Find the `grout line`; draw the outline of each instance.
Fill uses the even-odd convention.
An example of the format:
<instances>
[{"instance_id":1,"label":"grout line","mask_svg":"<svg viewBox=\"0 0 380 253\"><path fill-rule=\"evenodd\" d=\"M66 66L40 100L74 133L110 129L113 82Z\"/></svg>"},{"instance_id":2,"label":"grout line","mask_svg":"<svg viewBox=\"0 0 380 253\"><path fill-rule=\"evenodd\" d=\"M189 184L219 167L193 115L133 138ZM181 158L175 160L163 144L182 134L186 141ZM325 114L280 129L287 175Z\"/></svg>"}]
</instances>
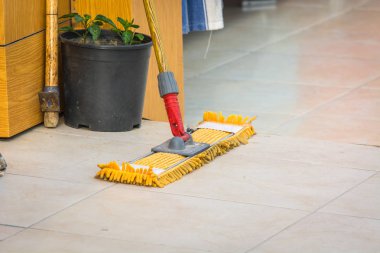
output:
<instances>
[{"instance_id":1,"label":"grout line","mask_svg":"<svg viewBox=\"0 0 380 253\"><path fill-rule=\"evenodd\" d=\"M296 52L298 53L285 52L267 51L263 50L259 52L256 53L269 54L281 55L292 56L304 57L313 58L328 58L342 60L348 60L346 59L367 62L371 62L376 63L380 62L380 58L365 58L354 56L334 55L328 55L308 53L302 53Z\"/></svg>"},{"instance_id":2,"label":"grout line","mask_svg":"<svg viewBox=\"0 0 380 253\"><path fill-rule=\"evenodd\" d=\"M24 228L14 234L4 238L2 241L4 241L11 238L28 229L31 229L32 227L33 226L48 219L53 216L58 214L71 207L83 201L88 199L93 196L110 188L115 186L116 185L115 183L111 183L111 185L103 188L98 191L94 192L87 196L78 200L71 204L53 213L34 223L26 227L21 227L19 228Z\"/></svg>"},{"instance_id":3,"label":"grout line","mask_svg":"<svg viewBox=\"0 0 380 253\"><path fill-rule=\"evenodd\" d=\"M357 187L368 180L375 176L378 173L374 173L374 174L370 176L358 183L348 189L334 198L324 204L310 213L296 221L290 224L281 230L270 236L253 247L244 252L248 253L256 249L281 233L293 227L316 213L323 208L336 200L341 197L348 192Z\"/></svg>"},{"instance_id":4,"label":"grout line","mask_svg":"<svg viewBox=\"0 0 380 253\"><path fill-rule=\"evenodd\" d=\"M58 230L42 228L28 228L31 230L43 231L48 232L52 232L70 235L79 236L83 236L97 238L107 239L113 241L127 242L134 243L139 243L146 244L147 242L145 241L139 241L141 242L134 240L132 241L128 239L124 239L112 237L106 237L97 235L89 234L85 234L69 232L62 231ZM211 251L202 249L176 246L170 245L163 243L157 243L149 242L147 243L154 246L160 246L178 249L184 249L195 250L201 252L213 252Z\"/></svg>"},{"instance_id":5,"label":"grout line","mask_svg":"<svg viewBox=\"0 0 380 253\"><path fill-rule=\"evenodd\" d=\"M376 218L364 216L360 216L344 214L332 212L326 211L321 211L317 213L330 214L339 216L352 217L350 218L365 219L379 221L380 221L380 218Z\"/></svg>"},{"instance_id":6,"label":"grout line","mask_svg":"<svg viewBox=\"0 0 380 253\"><path fill-rule=\"evenodd\" d=\"M293 121L301 119L313 112L315 112L322 108L335 102L344 97L357 90L380 77L380 74L376 76L371 78L372 79L367 80L363 83L338 95L316 106L315 106L308 110L280 124L279 126L272 128L271 133L275 133L272 131L276 131L280 128L283 127Z\"/></svg>"},{"instance_id":7,"label":"grout line","mask_svg":"<svg viewBox=\"0 0 380 253\"><path fill-rule=\"evenodd\" d=\"M111 183L110 186L105 187L93 193L92 193L85 197L80 199L69 205L65 207L60 210L57 211L52 214L51 214L36 222L28 226L27 228L32 228L33 226L46 220L53 216L54 216L75 205L92 197L99 193L100 193L117 185L117 184L110 182Z\"/></svg>"},{"instance_id":8,"label":"grout line","mask_svg":"<svg viewBox=\"0 0 380 253\"><path fill-rule=\"evenodd\" d=\"M287 120L276 127L272 128L271 133L272 133L280 128L285 126L291 122L301 119L312 113L317 111L338 100L361 88L371 82L378 79L380 76L380 74L379 74L375 76L352 88L347 90L340 94L310 109L288 120Z\"/></svg>"},{"instance_id":9,"label":"grout line","mask_svg":"<svg viewBox=\"0 0 380 253\"><path fill-rule=\"evenodd\" d=\"M15 225L7 224L0 223L0 226L4 226L16 228L27 228L27 227Z\"/></svg>"},{"instance_id":10,"label":"grout line","mask_svg":"<svg viewBox=\"0 0 380 253\"><path fill-rule=\"evenodd\" d=\"M267 84L278 85L306 86L313 87L331 88L352 89L356 87L357 86L349 86L339 85L338 83L331 85L327 84L313 83L309 82L291 81L267 80L269 79L256 79L252 80L246 79L235 79L231 78L231 79L227 78L219 79L206 76L201 77L197 76L198 79L206 81L215 82L221 82L225 81L232 82L253 83L259 85ZM364 81L365 82L376 80L372 77ZM371 87L367 89L372 89L379 90L380 88L371 88ZM187 79L189 81L193 78L192 76L191 78ZM333 57L327 57L330 58L335 58ZM275 54L277 53L272 53Z\"/></svg>"},{"instance_id":11,"label":"grout line","mask_svg":"<svg viewBox=\"0 0 380 253\"><path fill-rule=\"evenodd\" d=\"M239 204L248 206L267 207L274 208L283 209L291 211L297 211L306 213L311 211L302 209L294 208L279 206L270 205L266 204L259 204L247 202L238 201L222 199L214 198L210 197L198 196L194 195L182 194L177 193L160 191L156 191L153 189L138 189L141 191L153 193L162 194L173 196L192 198L206 200L210 200L234 204Z\"/></svg>"},{"instance_id":12,"label":"grout line","mask_svg":"<svg viewBox=\"0 0 380 253\"><path fill-rule=\"evenodd\" d=\"M74 184L89 185L93 185L89 183L79 182L81 181L75 181L68 179L63 179L47 177L38 176L22 174L11 172L6 172L7 175L10 175L24 177L36 178L41 179L55 181L69 183ZM58 167L63 170L65 166L61 166L63 167ZM84 160L83 162L85 162Z\"/></svg>"},{"instance_id":13,"label":"grout line","mask_svg":"<svg viewBox=\"0 0 380 253\"><path fill-rule=\"evenodd\" d=\"M282 158L278 158L274 157L276 158L270 158L276 161L282 161L293 162L302 164L307 165L321 166L325 166L332 165L326 162L313 162L306 160L301 160ZM351 167L344 165L333 164L332 166L333 166L339 169L347 169L363 171L370 172L376 172L374 173L380 172L380 170L372 169L367 169L356 167ZM240 154L244 157L251 157L250 155ZM269 158L265 158L264 162L270 161L270 159Z\"/></svg>"},{"instance_id":14,"label":"grout line","mask_svg":"<svg viewBox=\"0 0 380 253\"><path fill-rule=\"evenodd\" d=\"M34 223L26 227L20 231L16 232L16 233L5 238L2 240L4 241L11 238L28 229L30 229L35 225L44 221L53 216L58 214L71 207L85 200L89 199L89 198L110 188L115 186L117 184L112 183L111 185L101 189L85 197L80 199L65 207L53 213Z\"/></svg>"}]
</instances>

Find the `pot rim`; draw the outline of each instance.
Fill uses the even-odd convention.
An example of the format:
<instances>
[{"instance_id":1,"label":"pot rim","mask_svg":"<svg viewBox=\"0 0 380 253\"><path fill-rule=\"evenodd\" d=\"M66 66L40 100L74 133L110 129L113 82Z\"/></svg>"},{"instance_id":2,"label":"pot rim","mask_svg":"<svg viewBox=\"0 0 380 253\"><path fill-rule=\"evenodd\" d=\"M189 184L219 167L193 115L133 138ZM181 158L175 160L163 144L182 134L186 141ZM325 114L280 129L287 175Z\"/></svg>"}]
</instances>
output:
<instances>
[{"instance_id":1,"label":"pot rim","mask_svg":"<svg viewBox=\"0 0 380 253\"><path fill-rule=\"evenodd\" d=\"M67 31L69 32L64 32L59 35L61 43L66 43L75 46L85 48L99 49L106 50L134 50L146 48L152 46L152 40L150 36L142 33L144 37L148 39L148 41L140 44L128 45L103 45L89 44L85 44L77 42L71 40L71 38L64 37L70 34L74 34L73 32ZM103 30L102 33L114 33L111 31L107 30ZM79 31L84 31L82 30L76 30Z\"/></svg>"}]
</instances>

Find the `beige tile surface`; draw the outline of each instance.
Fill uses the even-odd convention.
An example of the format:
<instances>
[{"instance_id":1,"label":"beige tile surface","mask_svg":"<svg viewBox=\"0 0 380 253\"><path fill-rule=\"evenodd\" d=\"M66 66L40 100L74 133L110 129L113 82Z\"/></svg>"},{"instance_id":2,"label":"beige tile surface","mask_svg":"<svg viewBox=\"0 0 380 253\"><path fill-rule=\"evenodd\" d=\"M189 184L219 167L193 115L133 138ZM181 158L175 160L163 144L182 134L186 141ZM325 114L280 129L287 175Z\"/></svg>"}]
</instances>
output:
<instances>
[{"instance_id":1,"label":"beige tile surface","mask_svg":"<svg viewBox=\"0 0 380 253\"><path fill-rule=\"evenodd\" d=\"M276 252L291 253L297 252L312 253L338 252L353 253L374 253L380 251L380 240L377 239L380 237L380 221L362 218L356 218L336 215L317 213L303 220L294 226L284 231L259 247L248 253L272 253Z\"/></svg>"},{"instance_id":2,"label":"beige tile surface","mask_svg":"<svg viewBox=\"0 0 380 253\"><path fill-rule=\"evenodd\" d=\"M377 11L380 11L380 2L377 0L370 0L368 1L364 4L358 7L359 10Z\"/></svg>"},{"instance_id":3,"label":"beige tile surface","mask_svg":"<svg viewBox=\"0 0 380 253\"><path fill-rule=\"evenodd\" d=\"M254 53L239 59L239 65L235 62L229 63L205 73L201 77L212 79L225 80L247 80L273 82L314 85L321 86L354 87L372 80L380 75L380 62L368 61L353 59L348 59L314 56L300 56L284 54L264 53Z\"/></svg>"},{"instance_id":4,"label":"beige tile surface","mask_svg":"<svg viewBox=\"0 0 380 253\"><path fill-rule=\"evenodd\" d=\"M190 94L197 94L197 98L188 98L186 101L186 107L193 108L203 108L215 111L238 111L256 113L260 112L265 113L296 115L304 113L344 93L347 89L336 87L327 87L307 85L297 85L285 83L249 81L207 79L199 78L195 78L187 81L187 85L185 91Z\"/></svg>"},{"instance_id":5,"label":"beige tile surface","mask_svg":"<svg viewBox=\"0 0 380 253\"><path fill-rule=\"evenodd\" d=\"M171 247L161 244L153 244L148 241L140 242L136 242L132 240L118 240L99 237L79 235L32 229L28 229L14 237L0 243L0 252L15 253L21 253L25 252L34 253L49 253L53 252L66 253L83 253L87 252L98 253L110 252L119 253L133 253L137 252L142 253L154 252L161 253L200 253L204 251L181 247L182 248Z\"/></svg>"},{"instance_id":6,"label":"beige tile surface","mask_svg":"<svg viewBox=\"0 0 380 253\"><path fill-rule=\"evenodd\" d=\"M342 97L329 103L317 110L312 115L319 116L340 116L344 115L345 117L354 121L359 121L363 119L374 120L380 120L380 90L374 90L361 88L354 90Z\"/></svg>"},{"instance_id":7,"label":"beige tile surface","mask_svg":"<svg viewBox=\"0 0 380 253\"><path fill-rule=\"evenodd\" d=\"M347 57L361 59L376 60L380 58L380 34L368 33L369 34L339 31L327 31L315 29L311 29L280 41L274 44L268 45L261 50L267 52L303 55L327 56L342 57Z\"/></svg>"},{"instance_id":8,"label":"beige tile surface","mask_svg":"<svg viewBox=\"0 0 380 253\"><path fill-rule=\"evenodd\" d=\"M22 176L8 174L1 179L0 188L0 224L26 227L31 225L91 195L105 187L95 182L91 185L71 183L62 181L42 179L42 178Z\"/></svg>"},{"instance_id":9,"label":"beige tile surface","mask_svg":"<svg viewBox=\"0 0 380 253\"><path fill-rule=\"evenodd\" d=\"M56 129L47 129L41 126L11 140L0 140L0 150L7 160L8 166L8 173L54 179L81 183L96 184L99 188L108 184L93 180L94 175L98 171L97 164L112 161L129 161L141 156L150 152L152 146L165 141L171 137L170 129L167 123L144 121L142 127L131 132L109 133L95 132L84 129L76 129L68 127L62 121Z\"/></svg>"},{"instance_id":10,"label":"beige tile surface","mask_svg":"<svg viewBox=\"0 0 380 253\"><path fill-rule=\"evenodd\" d=\"M307 6L291 5L286 1L278 1L277 7L254 11L243 11L241 7L237 6L230 8L226 8L224 11L225 25L227 28L232 27L244 27L247 29L251 29L254 27L263 27L267 29L273 28L278 29L285 29L298 30L313 25L326 19L339 10L331 10L327 8L315 8Z\"/></svg>"},{"instance_id":11,"label":"beige tile surface","mask_svg":"<svg viewBox=\"0 0 380 253\"><path fill-rule=\"evenodd\" d=\"M243 110L233 111L229 110L224 107L215 107L215 111L219 111L224 112L222 113L226 115L235 114L240 114L246 116L256 116L257 118L253 123L255 130L260 133L268 133L272 130L281 125L285 123L295 116L288 114L266 113L258 112L248 107ZM204 107L191 107L186 107L186 112L185 125L188 126L195 127L199 123L202 118L203 112L212 110L212 106Z\"/></svg>"},{"instance_id":12,"label":"beige tile surface","mask_svg":"<svg viewBox=\"0 0 380 253\"><path fill-rule=\"evenodd\" d=\"M9 237L16 234L17 233L23 230L25 228L11 226L1 225L0 226L0 244L1 246L1 241L4 240Z\"/></svg>"},{"instance_id":13,"label":"beige tile surface","mask_svg":"<svg viewBox=\"0 0 380 253\"><path fill-rule=\"evenodd\" d=\"M380 171L380 149L376 147L335 142L295 137L284 136L262 135L260 133L252 138L251 144L242 146L237 150L239 155L243 155L253 157L258 160L261 159L277 159L295 161L300 161L313 164L322 164L326 166L334 166L348 168L354 168L358 169ZM227 155L232 156L236 153L232 152Z\"/></svg>"},{"instance_id":14,"label":"beige tile surface","mask_svg":"<svg viewBox=\"0 0 380 253\"><path fill-rule=\"evenodd\" d=\"M313 113L289 122L275 129L271 133L298 137L349 143L354 144L380 146L380 120L366 119L361 118L357 119L348 115L326 115L320 116Z\"/></svg>"},{"instance_id":15,"label":"beige tile surface","mask_svg":"<svg viewBox=\"0 0 380 253\"><path fill-rule=\"evenodd\" d=\"M380 220L380 174L376 174L362 184L348 192L325 207L319 211L331 213L371 218Z\"/></svg>"},{"instance_id":16,"label":"beige tile surface","mask_svg":"<svg viewBox=\"0 0 380 253\"><path fill-rule=\"evenodd\" d=\"M367 33L379 34L380 32L376 24L380 21L380 17L377 11L353 10L352 11L336 17L323 23L315 28L318 29L327 31L342 32L349 32L362 33L369 34Z\"/></svg>"},{"instance_id":17,"label":"beige tile surface","mask_svg":"<svg viewBox=\"0 0 380 253\"><path fill-rule=\"evenodd\" d=\"M213 31L210 46L210 50L233 50L238 52L241 51L252 51L265 45L265 44L274 42L279 40L285 37L290 33L290 29L282 29L263 27L249 26L251 27L240 26L236 26L232 27L226 26L223 30L219 30ZM230 38L232 39L226 39L226 35ZM241 39L234 39L239 38Z\"/></svg>"},{"instance_id":18,"label":"beige tile surface","mask_svg":"<svg viewBox=\"0 0 380 253\"><path fill-rule=\"evenodd\" d=\"M244 155L239 155L245 151L239 150L234 150L227 154L217 159L203 168L183 178L181 183L170 185L159 191L167 193L192 196L204 198L225 200L262 205L281 207L310 211L313 211L371 176L375 172L340 168L335 166L321 165L313 165L309 163L279 160L274 157L271 159L258 159L254 156ZM253 140L251 145L255 145Z\"/></svg>"},{"instance_id":19,"label":"beige tile surface","mask_svg":"<svg viewBox=\"0 0 380 253\"><path fill-rule=\"evenodd\" d=\"M60 167L69 161L73 164L77 163L89 158L93 155L89 150L95 148L104 142L99 143L98 141L88 138L81 138L78 136L60 135L53 131L41 133L35 128L11 139L0 139L0 145L1 153L5 156L9 164L9 171L11 172L13 168L21 167L28 168L42 167L47 169L54 167Z\"/></svg>"},{"instance_id":20,"label":"beige tile surface","mask_svg":"<svg viewBox=\"0 0 380 253\"><path fill-rule=\"evenodd\" d=\"M140 243L149 242L153 244L164 244L168 246L200 249L218 252L243 252L274 233L304 216L304 212L292 210L235 203L152 192L135 190L134 186L118 185L72 207L34 226L35 228L39 228L79 234L134 241Z\"/></svg>"},{"instance_id":21,"label":"beige tile surface","mask_svg":"<svg viewBox=\"0 0 380 253\"><path fill-rule=\"evenodd\" d=\"M304 116L291 121L275 130L274 133L296 136L335 141L369 145L380 145L380 91L376 89L359 88L361 89L356 89L341 97Z\"/></svg>"},{"instance_id":22,"label":"beige tile surface","mask_svg":"<svg viewBox=\"0 0 380 253\"><path fill-rule=\"evenodd\" d=\"M315 0L311 1L297 0L283 0L285 1L280 1L280 5L282 4L289 7L302 7L316 9L328 9L332 11L340 11L343 9L350 8L354 6L360 6L361 4L366 2L366 0L340 0L336 1L324 0Z\"/></svg>"},{"instance_id":23,"label":"beige tile surface","mask_svg":"<svg viewBox=\"0 0 380 253\"><path fill-rule=\"evenodd\" d=\"M80 128L78 129L72 128L64 124L64 120L61 116L58 127L53 130L42 127L35 128L35 131L40 133L47 134L56 134L67 135L72 136L79 139L79 141L83 141L88 138L96 140L94 147L98 147L100 141L107 142L112 141L116 141L123 142L129 145L134 144L138 145L145 144L151 145L159 141L163 138L169 138L171 134L170 130L167 122L156 122L148 120L142 120L141 128L136 128L131 131L123 132L102 132L90 131L86 128Z\"/></svg>"},{"instance_id":24,"label":"beige tile surface","mask_svg":"<svg viewBox=\"0 0 380 253\"><path fill-rule=\"evenodd\" d=\"M377 80L374 80L368 83L367 85L363 86L363 88L379 89L380 89L380 79L375 79Z\"/></svg>"},{"instance_id":25,"label":"beige tile surface","mask_svg":"<svg viewBox=\"0 0 380 253\"><path fill-rule=\"evenodd\" d=\"M185 88L188 87L188 82L191 81L186 79L188 79L210 70L214 68L235 60L249 53L247 52L239 51L217 50L213 50L207 51L207 44L203 50L193 50L186 54L184 61L184 69L186 82ZM186 36L185 39L186 42Z\"/></svg>"}]
</instances>

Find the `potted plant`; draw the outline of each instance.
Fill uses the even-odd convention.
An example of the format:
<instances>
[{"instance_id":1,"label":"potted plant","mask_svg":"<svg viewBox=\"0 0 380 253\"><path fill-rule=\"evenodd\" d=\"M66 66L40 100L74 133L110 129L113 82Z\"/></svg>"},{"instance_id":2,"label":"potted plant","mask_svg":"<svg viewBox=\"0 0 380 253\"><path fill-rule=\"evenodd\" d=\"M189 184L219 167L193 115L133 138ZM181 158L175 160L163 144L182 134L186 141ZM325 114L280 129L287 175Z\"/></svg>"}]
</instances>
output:
<instances>
[{"instance_id":1,"label":"potted plant","mask_svg":"<svg viewBox=\"0 0 380 253\"><path fill-rule=\"evenodd\" d=\"M60 17L73 19L74 23L79 23L83 28L77 31L71 25L59 29L65 32L60 35L62 56L63 78L65 105L64 115L66 125L77 128L83 126L95 131L127 131L140 126L141 122L150 54L152 44L150 36L135 32L140 27L133 22L119 17L120 28L110 19L102 15L98 15L93 19L87 14L82 16L76 13L72 13ZM103 24L108 24L112 30L102 30Z\"/></svg>"}]
</instances>

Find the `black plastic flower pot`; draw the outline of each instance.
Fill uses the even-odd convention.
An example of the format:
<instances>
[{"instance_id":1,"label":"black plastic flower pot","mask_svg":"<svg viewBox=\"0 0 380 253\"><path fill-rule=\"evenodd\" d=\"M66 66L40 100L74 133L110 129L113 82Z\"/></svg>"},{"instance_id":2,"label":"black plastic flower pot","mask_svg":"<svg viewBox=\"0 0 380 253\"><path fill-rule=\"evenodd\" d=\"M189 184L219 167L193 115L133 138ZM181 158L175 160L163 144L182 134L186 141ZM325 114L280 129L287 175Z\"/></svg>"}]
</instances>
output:
<instances>
[{"instance_id":1,"label":"black plastic flower pot","mask_svg":"<svg viewBox=\"0 0 380 253\"><path fill-rule=\"evenodd\" d=\"M60 35L62 56L62 80L64 88L64 118L67 125L74 128L87 127L91 130L108 132L127 131L131 130L135 127L139 127L141 123L148 69L152 43L150 37L146 35L142 43L133 45L125 45L115 42L113 32L103 31L100 39L109 43L83 43L79 41L76 34L67 32Z\"/></svg>"}]
</instances>

